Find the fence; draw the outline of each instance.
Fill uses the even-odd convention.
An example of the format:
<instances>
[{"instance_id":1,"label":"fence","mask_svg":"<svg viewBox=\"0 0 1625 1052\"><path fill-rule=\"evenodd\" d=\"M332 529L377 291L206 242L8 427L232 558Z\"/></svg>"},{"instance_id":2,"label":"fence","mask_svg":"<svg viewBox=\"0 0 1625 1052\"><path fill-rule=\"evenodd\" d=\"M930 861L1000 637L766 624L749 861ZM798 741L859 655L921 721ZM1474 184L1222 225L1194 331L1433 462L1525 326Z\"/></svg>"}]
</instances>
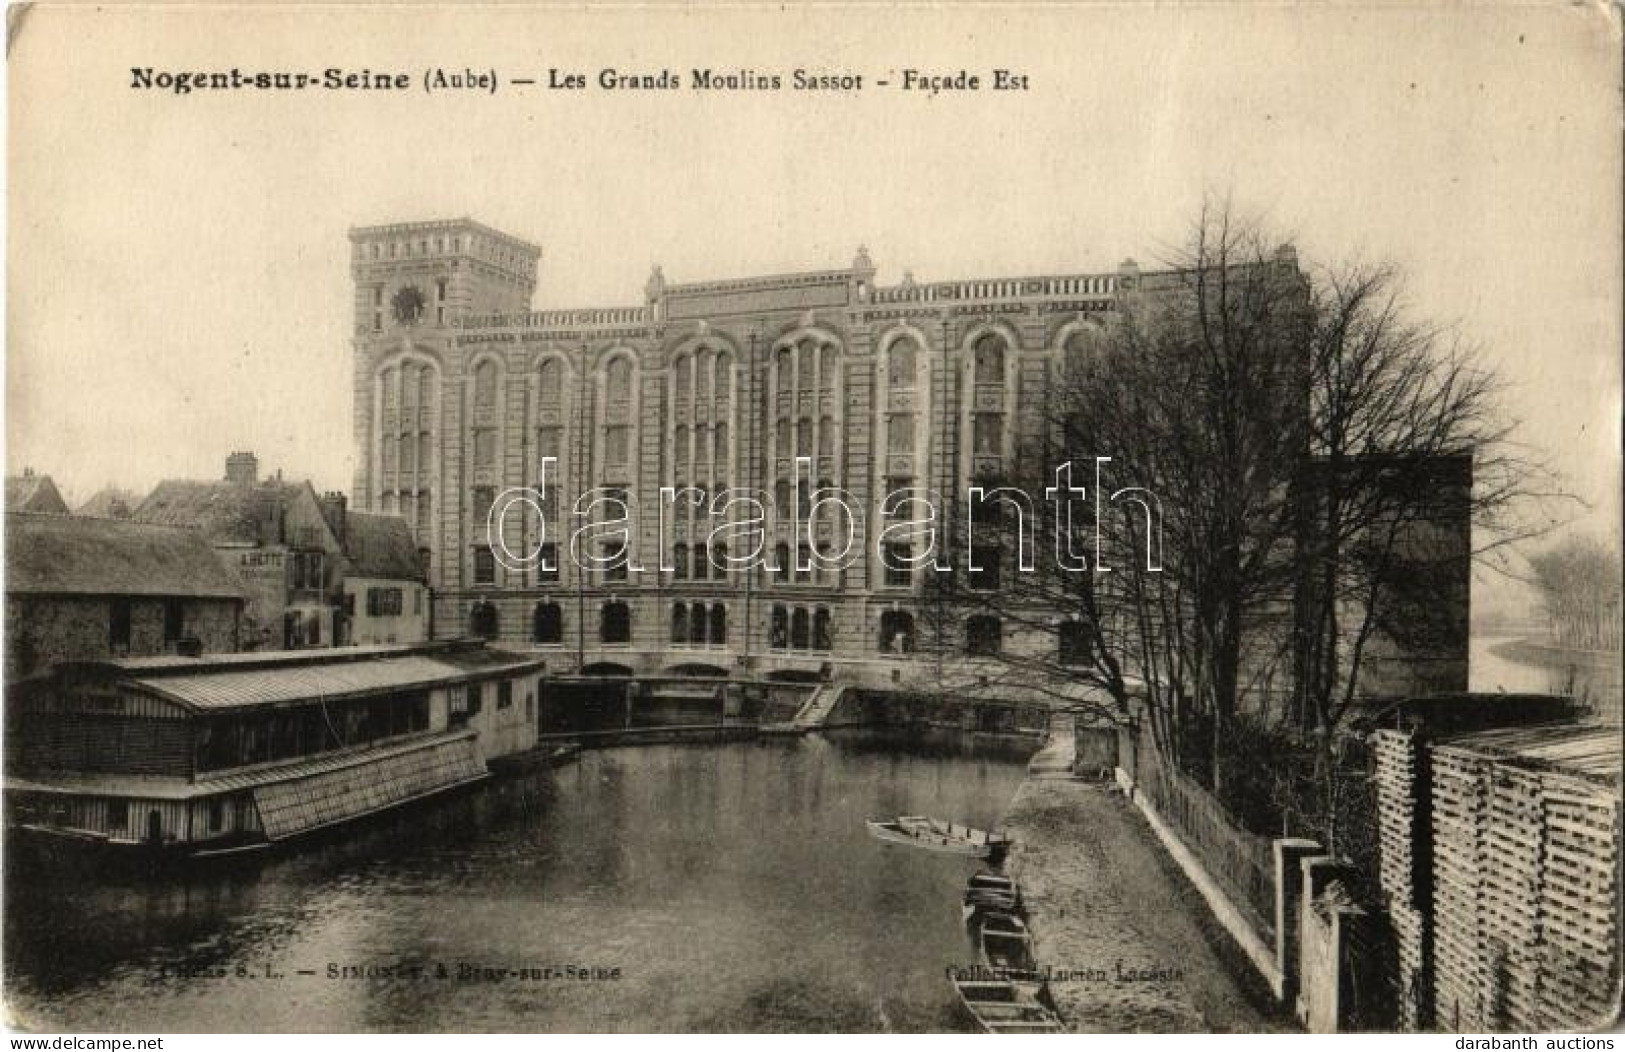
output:
<instances>
[{"instance_id":1,"label":"fence","mask_svg":"<svg viewBox=\"0 0 1625 1052\"><path fill-rule=\"evenodd\" d=\"M1222 805L1208 791L1163 759L1147 735L1143 735L1135 754L1135 782L1167 825L1172 827L1239 911L1245 915L1261 941L1267 945L1274 943L1276 899L1273 842L1239 827Z\"/></svg>"}]
</instances>

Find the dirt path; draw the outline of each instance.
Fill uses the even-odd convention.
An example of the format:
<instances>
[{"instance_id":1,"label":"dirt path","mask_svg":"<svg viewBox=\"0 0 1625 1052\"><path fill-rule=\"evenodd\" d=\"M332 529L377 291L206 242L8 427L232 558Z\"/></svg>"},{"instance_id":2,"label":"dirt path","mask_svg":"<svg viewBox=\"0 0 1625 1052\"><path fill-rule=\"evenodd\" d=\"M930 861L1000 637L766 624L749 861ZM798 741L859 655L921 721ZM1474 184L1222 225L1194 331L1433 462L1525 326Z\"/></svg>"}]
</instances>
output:
<instances>
[{"instance_id":1,"label":"dirt path","mask_svg":"<svg viewBox=\"0 0 1625 1052\"><path fill-rule=\"evenodd\" d=\"M1035 942L1035 956L1040 966L1082 974L1069 981L1052 981L1051 990L1070 1030L1080 1032L1245 1032L1295 1030L1289 1019L1272 1007L1268 990L1207 909L1199 894L1163 851L1140 813L1122 796L1099 784L1039 776L1026 780L1013 801L1004 825L1016 842L1008 866L1020 881Z\"/></svg>"}]
</instances>

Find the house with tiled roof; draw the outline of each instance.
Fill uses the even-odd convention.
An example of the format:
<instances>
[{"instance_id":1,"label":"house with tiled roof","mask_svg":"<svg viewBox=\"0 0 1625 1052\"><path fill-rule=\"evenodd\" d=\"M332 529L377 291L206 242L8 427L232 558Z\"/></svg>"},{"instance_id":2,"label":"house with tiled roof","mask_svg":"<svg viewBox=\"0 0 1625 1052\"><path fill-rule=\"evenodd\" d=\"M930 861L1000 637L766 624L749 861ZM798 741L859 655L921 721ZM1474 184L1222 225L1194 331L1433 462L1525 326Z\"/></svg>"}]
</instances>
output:
<instances>
[{"instance_id":1,"label":"house with tiled roof","mask_svg":"<svg viewBox=\"0 0 1625 1052\"><path fill-rule=\"evenodd\" d=\"M5 555L5 681L9 683L45 672L58 663L151 655L216 653L237 651L245 597L243 585L198 531L167 526L57 514L7 512Z\"/></svg>"},{"instance_id":2,"label":"house with tiled roof","mask_svg":"<svg viewBox=\"0 0 1625 1052\"><path fill-rule=\"evenodd\" d=\"M340 644L413 643L429 639L429 600L423 552L416 544L410 525L401 516L348 511L346 498L337 492L322 496L321 505L330 527L337 533L342 550L342 624L338 631Z\"/></svg>"},{"instance_id":3,"label":"house with tiled roof","mask_svg":"<svg viewBox=\"0 0 1625 1052\"><path fill-rule=\"evenodd\" d=\"M133 521L187 527L201 532L222 559L239 575L248 592L243 644L246 649L297 649L335 644L335 611L340 595L342 548L324 516L317 496L309 482L284 482L280 476L260 481L253 453L234 453L228 458L226 479L209 481L174 479L162 481L132 512Z\"/></svg>"},{"instance_id":4,"label":"house with tiled roof","mask_svg":"<svg viewBox=\"0 0 1625 1052\"><path fill-rule=\"evenodd\" d=\"M70 514L69 508L49 475L37 474L29 467L20 475L6 477L5 511L29 512L64 515Z\"/></svg>"}]
</instances>

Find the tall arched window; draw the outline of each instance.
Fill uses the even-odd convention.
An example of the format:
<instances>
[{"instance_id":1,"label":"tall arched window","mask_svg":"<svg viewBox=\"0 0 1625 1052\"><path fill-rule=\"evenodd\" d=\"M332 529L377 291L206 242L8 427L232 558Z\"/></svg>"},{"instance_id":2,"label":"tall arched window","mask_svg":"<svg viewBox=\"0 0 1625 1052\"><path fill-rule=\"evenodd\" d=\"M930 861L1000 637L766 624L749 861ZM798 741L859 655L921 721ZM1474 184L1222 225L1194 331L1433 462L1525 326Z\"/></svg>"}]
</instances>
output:
<instances>
[{"instance_id":1,"label":"tall arched window","mask_svg":"<svg viewBox=\"0 0 1625 1052\"><path fill-rule=\"evenodd\" d=\"M915 644L915 629L913 616L906 611L888 610L881 614L879 629L878 650L884 654L908 654L913 652Z\"/></svg>"},{"instance_id":2,"label":"tall arched window","mask_svg":"<svg viewBox=\"0 0 1625 1052\"><path fill-rule=\"evenodd\" d=\"M495 406L498 374L497 368L494 362L488 360L480 362L475 371L475 408L491 408Z\"/></svg>"},{"instance_id":3,"label":"tall arched window","mask_svg":"<svg viewBox=\"0 0 1625 1052\"><path fill-rule=\"evenodd\" d=\"M1005 440L1006 400L1006 358L1008 351L1006 338L998 333L987 333L978 338L973 347L973 378L975 386L974 410L971 422L971 443L974 462L971 474L975 477L1002 471Z\"/></svg>"},{"instance_id":4,"label":"tall arched window","mask_svg":"<svg viewBox=\"0 0 1625 1052\"><path fill-rule=\"evenodd\" d=\"M776 605L772 608L769 632L769 646L774 649L785 649L788 645L788 609L782 605Z\"/></svg>"},{"instance_id":5,"label":"tall arched window","mask_svg":"<svg viewBox=\"0 0 1625 1052\"><path fill-rule=\"evenodd\" d=\"M415 533L418 546L432 546L430 531L433 519L434 433L438 407L438 372L430 362L407 358L381 368L377 375L381 398L373 436L379 459L378 476L373 485L375 506L401 513Z\"/></svg>"},{"instance_id":6,"label":"tall arched window","mask_svg":"<svg viewBox=\"0 0 1625 1052\"><path fill-rule=\"evenodd\" d=\"M727 641L727 624L726 607L721 603L711 605L709 616L709 642L714 645L725 645Z\"/></svg>"},{"instance_id":7,"label":"tall arched window","mask_svg":"<svg viewBox=\"0 0 1625 1052\"><path fill-rule=\"evenodd\" d=\"M696 645L701 645L706 642L708 626L706 607L701 603L694 603L689 610L689 642Z\"/></svg>"},{"instance_id":8,"label":"tall arched window","mask_svg":"<svg viewBox=\"0 0 1625 1052\"><path fill-rule=\"evenodd\" d=\"M814 612L812 630L812 646L814 650L825 651L832 649L832 637L830 613L827 608L820 607Z\"/></svg>"},{"instance_id":9,"label":"tall arched window","mask_svg":"<svg viewBox=\"0 0 1625 1052\"><path fill-rule=\"evenodd\" d=\"M671 631L671 643L676 644L684 644L688 642L688 606L684 603L676 603L672 608Z\"/></svg>"},{"instance_id":10,"label":"tall arched window","mask_svg":"<svg viewBox=\"0 0 1625 1052\"><path fill-rule=\"evenodd\" d=\"M602 438L602 459L599 482L605 484L628 484L633 476L633 462L636 427L636 407L634 403L634 362L630 354L622 353L612 358L606 367L604 383L605 402L601 412Z\"/></svg>"},{"instance_id":11,"label":"tall arched window","mask_svg":"<svg viewBox=\"0 0 1625 1052\"><path fill-rule=\"evenodd\" d=\"M810 643L808 614L805 608L798 607L793 612L791 617L790 642L792 649L803 650L808 648Z\"/></svg>"}]
</instances>

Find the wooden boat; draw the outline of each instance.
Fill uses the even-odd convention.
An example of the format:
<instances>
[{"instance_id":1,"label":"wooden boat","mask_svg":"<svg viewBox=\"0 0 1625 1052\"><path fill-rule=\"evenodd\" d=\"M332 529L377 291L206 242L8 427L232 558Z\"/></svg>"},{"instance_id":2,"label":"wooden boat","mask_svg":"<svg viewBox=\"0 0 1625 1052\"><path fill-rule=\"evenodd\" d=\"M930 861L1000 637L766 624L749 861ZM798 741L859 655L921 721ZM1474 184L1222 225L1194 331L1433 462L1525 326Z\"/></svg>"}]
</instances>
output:
<instances>
[{"instance_id":1,"label":"wooden boat","mask_svg":"<svg viewBox=\"0 0 1625 1052\"><path fill-rule=\"evenodd\" d=\"M953 979L953 984L961 1002L982 1031L988 1033L1059 1033L1063 1031L1061 1020L1041 999L1042 989L1038 984L993 980L967 980Z\"/></svg>"},{"instance_id":2,"label":"wooden boat","mask_svg":"<svg viewBox=\"0 0 1625 1052\"><path fill-rule=\"evenodd\" d=\"M1017 918L1007 915L990 914L984 917L979 929L979 941L983 960L988 967L1007 973L1014 977L1035 972L1035 967L1031 950L1031 938L1024 924Z\"/></svg>"},{"instance_id":3,"label":"wooden boat","mask_svg":"<svg viewBox=\"0 0 1625 1052\"><path fill-rule=\"evenodd\" d=\"M1013 879L1006 875L982 870L970 878L963 899L962 915L967 924L979 913L993 912L1014 913L1021 911L1022 903L1019 887Z\"/></svg>"},{"instance_id":4,"label":"wooden boat","mask_svg":"<svg viewBox=\"0 0 1625 1052\"><path fill-rule=\"evenodd\" d=\"M867 819L866 825L872 835L885 842L903 844L937 852L979 858L1001 857L1008 844L1007 838L981 830L924 816L900 816L894 819Z\"/></svg>"}]
</instances>

